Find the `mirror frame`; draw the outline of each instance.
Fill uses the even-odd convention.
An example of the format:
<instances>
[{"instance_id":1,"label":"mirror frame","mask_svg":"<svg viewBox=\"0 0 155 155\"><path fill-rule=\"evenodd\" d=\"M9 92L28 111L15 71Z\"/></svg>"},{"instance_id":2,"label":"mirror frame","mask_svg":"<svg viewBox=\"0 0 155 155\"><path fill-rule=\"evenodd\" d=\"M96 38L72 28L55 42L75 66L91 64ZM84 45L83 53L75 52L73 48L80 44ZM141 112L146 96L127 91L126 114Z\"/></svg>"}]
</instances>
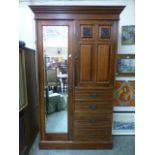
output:
<instances>
[{"instance_id":1,"label":"mirror frame","mask_svg":"<svg viewBox=\"0 0 155 155\"><path fill-rule=\"evenodd\" d=\"M73 55L73 21L55 20L57 21L51 20L53 21L38 21L37 26L37 39L38 45L37 43L38 55L38 76L39 82L39 101L40 109L39 107L40 119L40 135L42 140L68 140L70 136L71 137L72 137L73 119L71 116L73 112L73 97L72 99L73 93L73 80L74 78L72 72L73 74L73 66L74 62ZM46 133L45 126L45 121L46 117L45 112L44 90L44 66L44 60L43 41L43 26L68 26L68 104L67 108L68 114L68 132L66 133Z\"/></svg>"}]
</instances>

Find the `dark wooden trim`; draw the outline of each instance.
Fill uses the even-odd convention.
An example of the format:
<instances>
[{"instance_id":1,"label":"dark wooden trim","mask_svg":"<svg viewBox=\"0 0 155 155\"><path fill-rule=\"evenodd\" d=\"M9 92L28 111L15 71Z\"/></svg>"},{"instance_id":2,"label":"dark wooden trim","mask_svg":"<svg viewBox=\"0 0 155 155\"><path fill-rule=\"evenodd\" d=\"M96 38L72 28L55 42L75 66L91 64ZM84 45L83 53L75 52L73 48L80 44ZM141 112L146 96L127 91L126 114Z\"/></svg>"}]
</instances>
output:
<instances>
[{"instance_id":1,"label":"dark wooden trim","mask_svg":"<svg viewBox=\"0 0 155 155\"><path fill-rule=\"evenodd\" d=\"M79 6L81 5L77 6L57 6L41 5L43 6L37 5L39 6L30 5L30 7L35 14L43 14L41 13L48 14L91 14L89 13L94 14L120 14L120 12L126 7L124 6Z\"/></svg>"},{"instance_id":2,"label":"dark wooden trim","mask_svg":"<svg viewBox=\"0 0 155 155\"><path fill-rule=\"evenodd\" d=\"M44 92L44 68L43 64L44 64L43 58L43 54L42 39L42 34L41 27L42 29L41 25L42 26L40 22L36 22L36 27L37 43L37 49L38 65L38 72L39 88L39 120L40 136L41 140L45 140L45 113L44 98L44 94L43 96Z\"/></svg>"},{"instance_id":3,"label":"dark wooden trim","mask_svg":"<svg viewBox=\"0 0 155 155\"><path fill-rule=\"evenodd\" d=\"M57 19L62 20L68 20L81 19L85 19L85 17L81 14L36 14L35 17L36 20L43 20L41 19L45 20L49 20L51 19L55 20L53 19L59 20ZM91 15L87 14L87 19L90 20L88 19L93 20L91 19L98 20L119 20L119 15L109 14L108 15L104 14L99 14L101 15L97 14Z\"/></svg>"},{"instance_id":4,"label":"dark wooden trim","mask_svg":"<svg viewBox=\"0 0 155 155\"><path fill-rule=\"evenodd\" d=\"M126 6L36 6L30 5L31 10L35 13L35 18L36 20L40 20L45 19L45 20L52 19L68 19L72 20L77 19L84 19L86 18L82 15L84 14L87 15L87 19L96 19L94 20L100 19L119 20L119 15L121 12L125 7Z\"/></svg>"},{"instance_id":5,"label":"dark wooden trim","mask_svg":"<svg viewBox=\"0 0 155 155\"><path fill-rule=\"evenodd\" d=\"M59 140L64 141L68 140L68 134L66 133L45 133L45 139L51 141L51 140L54 141L58 141L56 140L61 141Z\"/></svg>"},{"instance_id":6,"label":"dark wooden trim","mask_svg":"<svg viewBox=\"0 0 155 155\"><path fill-rule=\"evenodd\" d=\"M112 147L112 141L98 141L94 142L93 140L93 142L87 141L83 142L85 141L40 141L39 145L40 149L112 149L113 145Z\"/></svg>"},{"instance_id":7,"label":"dark wooden trim","mask_svg":"<svg viewBox=\"0 0 155 155\"><path fill-rule=\"evenodd\" d=\"M112 40L113 44L112 42L113 47L112 45L112 51L114 56L111 58L113 58L112 63L113 63L112 66L113 64L111 77L112 79L112 85L114 86L115 77L116 69L117 62L116 59L117 61L117 56L118 42L117 43L118 35L118 22L115 21L113 24L112 35Z\"/></svg>"}]
</instances>

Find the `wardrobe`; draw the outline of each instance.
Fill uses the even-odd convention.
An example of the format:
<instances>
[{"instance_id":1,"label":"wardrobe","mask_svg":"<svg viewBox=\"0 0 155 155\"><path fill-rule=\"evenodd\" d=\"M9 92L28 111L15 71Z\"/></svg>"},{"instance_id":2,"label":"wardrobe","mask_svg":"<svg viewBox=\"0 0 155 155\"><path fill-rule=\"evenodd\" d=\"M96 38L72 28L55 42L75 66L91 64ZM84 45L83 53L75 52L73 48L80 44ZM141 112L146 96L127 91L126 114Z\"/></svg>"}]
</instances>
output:
<instances>
[{"instance_id":1,"label":"wardrobe","mask_svg":"<svg viewBox=\"0 0 155 155\"><path fill-rule=\"evenodd\" d=\"M112 149L112 124L113 106L112 102L113 98L113 92L115 77L116 60L118 39L118 26L119 16L125 6L40 6L32 6L29 6L35 15L36 27L36 37L38 61L39 94L40 141L39 145L41 149Z\"/></svg>"}]
</instances>

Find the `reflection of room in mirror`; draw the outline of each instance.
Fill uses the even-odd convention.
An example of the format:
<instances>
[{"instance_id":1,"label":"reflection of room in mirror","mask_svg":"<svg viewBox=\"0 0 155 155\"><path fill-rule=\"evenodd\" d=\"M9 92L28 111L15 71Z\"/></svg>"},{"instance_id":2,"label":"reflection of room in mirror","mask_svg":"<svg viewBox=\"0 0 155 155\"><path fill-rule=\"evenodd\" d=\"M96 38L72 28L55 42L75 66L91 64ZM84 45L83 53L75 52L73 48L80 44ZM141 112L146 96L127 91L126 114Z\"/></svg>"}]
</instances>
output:
<instances>
[{"instance_id":1,"label":"reflection of room in mirror","mask_svg":"<svg viewBox=\"0 0 155 155\"><path fill-rule=\"evenodd\" d=\"M48 105L46 117L46 132L48 133L52 132L53 133L59 132L66 133L68 130L67 126L68 122L67 115L67 95L66 93L59 95L61 94L55 93L51 93L49 96L49 100Z\"/></svg>"},{"instance_id":2,"label":"reflection of room in mirror","mask_svg":"<svg viewBox=\"0 0 155 155\"><path fill-rule=\"evenodd\" d=\"M67 125L68 124L67 121L68 121L67 116L67 112L65 109L64 111L56 112L52 114L47 116L46 121L46 132L49 133L58 133L56 132L62 133L66 133L68 132Z\"/></svg>"},{"instance_id":3,"label":"reflection of room in mirror","mask_svg":"<svg viewBox=\"0 0 155 155\"><path fill-rule=\"evenodd\" d=\"M67 113L68 97L68 59L67 61L68 55L68 27L66 26L43 26L43 43L45 62L45 75L46 83L45 81L46 87L45 85L46 90L45 105L46 112L45 110L46 118L46 132L49 133L58 133L62 132L63 133L67 132L68 128L68 120L67 116L68 112Z\"/></svg>"},{"instance_id":4,"label":"reflection of room in mirror","mask_svg":"<svg viewBox=\"0 0 155 155\"><path fill-rule=\"evenodd\" d=\"M54 47L67 47L68 45L68 27L66 26L43 26L43 41L44 47L49 47L47 46Z\"/></svg>"}]
</instances>

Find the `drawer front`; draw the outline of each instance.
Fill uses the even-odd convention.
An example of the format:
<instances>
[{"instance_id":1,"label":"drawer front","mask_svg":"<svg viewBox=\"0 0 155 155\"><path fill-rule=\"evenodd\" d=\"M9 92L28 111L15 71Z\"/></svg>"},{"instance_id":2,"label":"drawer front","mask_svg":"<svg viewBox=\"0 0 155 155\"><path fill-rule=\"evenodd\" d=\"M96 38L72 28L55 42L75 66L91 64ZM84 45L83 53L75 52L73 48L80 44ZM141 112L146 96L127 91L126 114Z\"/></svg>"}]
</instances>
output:
<instances>
[{"instance_id":1,"label":"drawer front","mask_svg":"<svg viewBox=\"0 0 155 155\"><path fill-rule=\"evenodd\" d=\"M106 89L108 90L85 90L81 89L83 90L75 90L75 100L81 100L79 101L86 100L95 100L93 101L100 100L112 100L113 96L113 91L111 90Z\"/></svg>"},{"instance_id":2,"label":"drawer front","mask_svg":"<svg viewBox=\"0 0 155 155\"><path fill-rule=\"evenodd\" d=\"M78 113L75 113L74 118L74 127L76 128L91 129L104 129L106 127L107 129L107 127L111 128L112 124L111 126L112 122L112 115L109 113L104 114L100 115L90 115L88 114L82 115Z\"/></svg>"},{"instance_id":3,"label":"drawer front","mask_svg":"<svg viewBox=\"0 0 155 155\"><path fill-rule=\"evenodd\" d=\"M112 103L113 95L113 90L111 89L75 89L75 91L74 98L75 96L74 113L73 134L74 140L81 141L110 141L112 136L112 111L113 107Z\"/></svg>"},{"instance_id":4,"label":"drawer front","mask_svg":"<svg viewBox=\"0 0 155 155\"><path fill-rule=\"evenodd\" d=\"M74 140L79 141L108 141L112 140L111 131L111 129L110 128L106 128L103 130L85 130L74 128Z\"/></svg>"},{"instance_id":5,"label":"drawer front","mask_svg":"<svg viewBox=\"0 0 155 155\"><path fill-rule=\"evenodd\" d=\"M98 102L94 101L76 101L75 104L74 111L76 112L80 112L95 113L103 113L107 112L105 113L110 112L108 113L112 112L113 107L112 102L113 101L102 101Z\"/></svg>"}]
</instances>

